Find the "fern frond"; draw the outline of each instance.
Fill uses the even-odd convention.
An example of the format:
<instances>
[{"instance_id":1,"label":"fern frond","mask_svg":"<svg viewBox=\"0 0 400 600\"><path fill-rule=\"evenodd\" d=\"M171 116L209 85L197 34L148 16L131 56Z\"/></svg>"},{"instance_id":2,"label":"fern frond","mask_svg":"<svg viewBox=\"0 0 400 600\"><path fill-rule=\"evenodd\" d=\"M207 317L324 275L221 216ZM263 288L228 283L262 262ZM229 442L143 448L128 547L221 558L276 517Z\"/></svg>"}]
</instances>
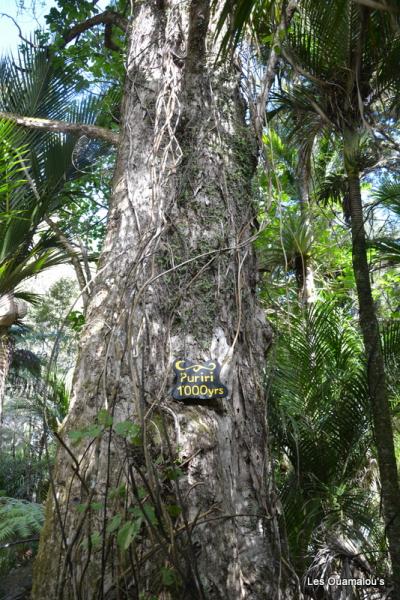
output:
<instances>
[{"instance_id":1,"label":"fern frond","mask_svg":"<svg viewBox=\"0 0 400 600\"><path fill-rule=\"evenodd\" d=\"M44 517L44 510L42 505L18 499L5 497L0 497L0 542L10 542L15 539L25 539L30 537L35 534L39 533L43 525Z\"/></svg>"}]
</instances>

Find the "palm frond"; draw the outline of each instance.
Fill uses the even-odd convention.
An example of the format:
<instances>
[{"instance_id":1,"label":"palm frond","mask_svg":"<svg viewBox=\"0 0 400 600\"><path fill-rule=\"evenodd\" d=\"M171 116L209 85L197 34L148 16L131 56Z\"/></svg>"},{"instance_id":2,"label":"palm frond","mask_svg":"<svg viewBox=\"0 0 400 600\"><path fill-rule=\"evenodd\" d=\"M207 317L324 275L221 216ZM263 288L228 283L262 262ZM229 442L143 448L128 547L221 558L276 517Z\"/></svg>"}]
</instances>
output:
<instances>
[{"instance_id":1,"label":"palm frond","mask_svg":"<svg viewBox=\"0 0 400 600\"><path fill-rule=\"evenodd\" d=\"M260 31L264 37L271 33L271 23L273 27L276 14L280 11L282 4L274 0L226 0L220 12L216 30L217 36L224 32L222 43L222 51L226 51L237 46L246 29L249 28L260 38ZM215 0L213 1L213 10L219 9L219 3Z\"/></svg>"},{"instance_id":2,"label":"palm frond","mask_svg":"<svg viewBox=\"0 0 400 600\"><path fill-rule=\"evenodd\" d=\"M376 238L368 242L369 247L376 248L379 252L378 256L379 260L385 260L391 263L400 263L400 240L386 237L382 237L380 238Z\"/></svg>"},{"instance_id":3,"label":"palm frond","mask_svg":"<svg viewBox=\"0 0 400 600\"><path fill-rule=\"evenodd\" d=\"M290 327L279 335L273 369L270 374L270 421L276 448L288 460L284 473L278 476L290 546L295 560L304 561L307 546L315 531L330 515L334 522L344 524L357 518L359 527L363 526L362 515L358 513L354 484L350 484L345 494L340 487L343 481L353 481L363 463L369 440L369 413L368 390L359 335L349 317L333 303L316 303L314 307L291 320Z\"/></svg>"},{"instance_id":4,"label":"palm frond","mask_svg":"<svg viewBox=\"0 0 400 600\"><path fill-rule=\"evenodd\" d=\"M272 269L276 267L283 267L287 270L294 270L299 257L307 257L310 253L312 242L312 235L308 224L301 215L293 214L289 214L281 224L276 224L277 230L276 235L273 235L270 242L271 229L264 235L260 235L257 243L260 253L260 260L263 267L268 267Z\"/></svg>"},{"instance_id":5,"label":"palm frond","mask_svg":"<svg viewBox=\"0 0 400 600\"><path fill-rule=\"evenodd\" d=\"M385 362L389 371L389 367L395 365L400 365L400 320L392 320L385 323L381 326L381 340L383 353Z\"/></svg>"},{"instance_id":6,"label":"palm frond","mask_svg":"<svg viewBox=\"0 0 400 600\"><path fill-rule=\"evenodd\" d=\"M82 169L91 165L107 151L104 145L69 135L17 127L5 121L0 121L0 241L0 294L14 290L25 279L32 277L42 270L65 261L58 242L53 236L41 234L37 242L34 237L44 217L59 209L65 204L64 190L68 184L81 175ZM28 46L21 49L16 58L9 57L0 60L0 110L31 116L94 123L101 111L101 97L90 96L76 100L71 71L62 69L45 50Z\"/></svg>"},{"instance_id":7,"label":"palm frond","mask_svg":"<svg viewBox=\"0 0 400 600\"><path fill-rule=\"evenodd\" d=\"M44 270L49 268L66 262L66 258L59 246L59 241L55 238L51 236L43 236L37 243L25 250L23 254L10 255L2 258L0 261L0 295L15 291L18 286L24 281L37 275Z\"/></svg>"},{"instance_id":8,"label":"palm frond","mask_svg":"<svg viewBox=\"0 0 400 600\"><path fill-rule=\"evenodd\" d=\"M381 182L378 188L373 189L371 193L371 197L378 203L382 204L394 212L398 215L400 215L400 182L395 179L388 178Z\"/></svg>"}]
</instances>

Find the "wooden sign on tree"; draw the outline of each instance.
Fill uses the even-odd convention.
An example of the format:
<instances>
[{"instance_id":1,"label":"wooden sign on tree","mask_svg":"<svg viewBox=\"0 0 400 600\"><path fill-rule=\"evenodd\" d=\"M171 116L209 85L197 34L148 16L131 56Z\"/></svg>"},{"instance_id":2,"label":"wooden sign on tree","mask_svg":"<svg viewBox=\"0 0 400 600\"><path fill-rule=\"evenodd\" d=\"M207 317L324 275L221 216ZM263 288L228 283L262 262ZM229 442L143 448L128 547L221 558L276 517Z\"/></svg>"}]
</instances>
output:
<instances>
[{"instance_id":1,"label":"wooden sign on tree","mask_svg":"<svg viewBox=\"0 0 400 600\"><path fill-rule=\"evenodd\" d=\"M195 363L182 359L178 359L174 361L173 367L175 372L176 379L172 393L173 398L177 400L193 399L204 400L209 400L217 398L222 398L228 396L228 389L220 382L220 372L221 368L217 360L210 360L205 363Z\"/></svg>"}]
</instances>

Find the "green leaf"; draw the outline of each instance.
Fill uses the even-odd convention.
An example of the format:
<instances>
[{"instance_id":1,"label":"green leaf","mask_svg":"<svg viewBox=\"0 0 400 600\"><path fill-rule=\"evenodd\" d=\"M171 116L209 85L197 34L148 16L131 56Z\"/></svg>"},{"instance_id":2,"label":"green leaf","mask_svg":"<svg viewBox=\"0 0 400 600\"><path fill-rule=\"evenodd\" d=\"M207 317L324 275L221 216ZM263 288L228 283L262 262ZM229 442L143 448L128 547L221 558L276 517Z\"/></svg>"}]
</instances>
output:
<instances>
[{"instance_id":1,"label":"green leaf","mask_svg":"<svg viewBox=\"0 0 400 600\"><path fill-rule=\"evenodd\" d=\"M130 545L140 532L141 522L139 519L134 521L130 521L124 524L119 531L117 537L117 543L119 547L123 550L127 550Z\"/></svg>"},{"instance_id":2,"label":"green leaf","mask_svg":"<svg viewBox=\"0 0 400 600\"><path fill-rule=\"evenodd\" d=\"M112 533L114 532L120 527L122 519L122 515L121 514L117 514L112 517L112 518L108 524L107 529L107 533L111 534Z\"/></svg>"},{"instance_id":3,"label":"green leaf","mask_svg":"<svg viewBox=\"0 0 400 600\"><path fill-rule=\"evenodd\" d=\"M78 333L80 333L82 330L85 323L85 318L82 312L78 311L72 311L68 314L67 319L69 324L72 329Z\"/></svg>"},{"instance_id":4,"label":"green leaf","mask_svg":"<svg viewBox=\"0 0 400 600\"><path fill-rule=\"evenodd\" d=\"M93 438L100 437L102 434L102 428L97 425L93 424L93 425L87 427L84 431L85 437L88 438Z\"/></svg>"},{"instance_id":5,"label":"green leaf","mask_svg":"<svg viewBox=\"0 0 400 600\"><path fill-rule=\"evenodd\" d=\"M155 510L153 506L147 503L145 503L142 507L144 513L152 525L157 525L158 521L156 516L155 514Z\"/></svg>"},{"instance_id":6,"label":"green leaf","mask_svg":"<svg viewBox=\"0 0 400 600\"><path fill-rule=\"evenodd\" d=\"M92 438L101 437L103 430L99 425L93 424L81 430L75 430L68 433L69 438L74 442L77 443L81 441L86 438Z\"/></svg>"},{"instance_id":7,"label":"green leaf","mask_svg":"<svg viewBox=\"0 0 400 600\"><path fill-rule=\"evenodd\" d=\"M82 540L81 547L86 548L88 548L90 545L93 550L97 550L101 547L102 543L102 538L101 533L97 532L95 532L91 534L89 539Z\"/></svg>"},{"instance_id":8,"label":"green leaf","mask_svg":"<svg viewBox=\"0 0 400 600\"><path fill-rule=\"evenodd\" d=\"M43 505L29 502L25 500L21 500L2 496L0 499L0 542L6 542L10 540L27 538L40 532L43 525L44 515L44 509Z\"/></svg>"},{"instance_id":9,"label":"green leaf","mask_svg":"<svg viewBox=\"0 0 400 600\"><path fill-rule=\"evenodd\" d=\"M280 30L278 34L280 42L281 40L281 42L286 38L286 34L287 35L285 30L283 29L281 30Z\"/></svg>"},{"instance_id":10,"label":"green leaf","mask_svg":"<svg viewBox=\"0 0 400 600\"><path fill-rule=\"evenodd\" d=\"M73 442L77 443L81 441L85 436L85 432L83 431L75 430L68 432L68 436Z\"/></svg>"},{"instance_id":11,"label":"green leaf","mask_svg":"<svg viewBox=\"0 0 400 600\"><path fill-rule=\"evenodd\" d=\"M146 503L140 506L136 505L128 509L131 514L138 519L143 519L144 514L153 526L157 525L158 521L156 516L154 507L150 503Z\"/></svg>"},{"instance_id":12,"label":"green leaf","mask_svg":"<svg viewBox=\"0 0 400 600\"><path fill-rule=\"evenodd\" d=\"M139 425L128 420L114 424L114 429L117 434L125 438L132 443L137 445L141 443L141 429Z\"/></svg>"},{"instance_id":13,"label":"green leaf","mask_svg":"<svg viewBox=\"0 0 400 600\"><path fill-rule=\"evenodd\" d=\"M178 479L184 475L184 472L179 467L173 466L174 467L169 467L166 471L166 475L167 479L174 481Z\"/></svg>"},{"instance_id":14,"label":"green leaf","mask_svg":"<svg viewBox=\"0 0 400 600\"><path fill-rule=\"evenodd\" d=\"M141 500L146 497L148 493L145 487L139 487L138 490L138 496Z\"/></svg>"},{"instance_id":15,"label":"green leaf","mask_svg":"<svg viewBox=\"0 0 400 600\"><path fill-rule=\"evenodd\" d=\"M103 503L99 502L94 502L89 505L87 503L77 504L76 503L75 508L78 512L82 513L86 511L88 507L92 510L97 511L102 510L104 507Z\"/></svg>"},{"instance_id":16,"label":"green leaf","mask_svg":"<svg viewBox=\"0 0 400 600\"><path fill-rule=\"evenodd\" d=\"M262 37L262 42L267 45L270 44L273 38L273 35L271 34L269 34Z\"/></svg>"},{"instance_id":17,"label":"green leaf","mask_svg":"<svg viewBox=\"0 0 400 600\"><path fill-rule=\"evenodd\" d=\"M104 427L108 427L112 425L113 421L112 417L106 409L101 409L97 415L97 419L98 423Z\"/></svg>"},{"instance_id":18,"label":"green leaf","mask_svg":"<svg viewBox=\"0 0 400 600\"><path fill-rule=\"evenodd\" d=\"M177 517L181 514L182 510L180 506L176 505L167 505L166 507L169 514L173 517Z\"/></svg>"},{"instance_id":19,"label":"green leaf","mask_svg":"<svg viewBox=\"0 0 400 600\"><path fill-rule=\"evenodd\" d=\"M169 587L175 585L176 581L176 575L174 570L168 567L162 567L161 570L162 582L164 586Z\"/></svg>"},{"instance_id":20,"label":"green leaf","mask_svg":"<svg viewBox=\"0 0 400 600\"><path fill-rule=\"evenodd\" d=\"M90 537L90 539L91 545L93 549L97 549L101 546L102 542L102 537L100 533L98 532L94 532Z\"/></svg>"},{"instance_id":21,"label":"green leaf","mask_svg":"<svg viewBox=\"0 0 400 600\"><path fill-rule=\"evenodd\" d=\"M126 488L125 484L122 484L116 488L113 488L111 489L109 494L110 498L114 498L119 497L121 498L126 496Z\"/></svg>"}]
</instances>

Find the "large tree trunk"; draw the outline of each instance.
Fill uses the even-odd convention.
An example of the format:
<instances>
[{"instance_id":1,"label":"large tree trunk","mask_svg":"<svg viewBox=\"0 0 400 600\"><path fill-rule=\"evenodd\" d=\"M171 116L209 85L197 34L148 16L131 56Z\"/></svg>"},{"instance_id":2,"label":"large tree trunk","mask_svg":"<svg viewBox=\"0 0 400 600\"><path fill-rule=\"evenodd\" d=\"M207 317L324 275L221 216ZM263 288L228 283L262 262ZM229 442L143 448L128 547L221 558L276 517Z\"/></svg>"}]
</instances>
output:
<instances>
[{"instance_id":1,"label":"large tree trunk","mask_svg":"<svg viewBox=\"0 0 400 600\"><path fill-rule=\"evenodd\" d=\"M359 175L354 168L348 167L347 172L348 177L351 217L352 241L353 246L352 250L353 264L358 296L360 325L363 337L366 356L367 373L373 425L374 430L382 492L384 517L393 573L393 599L400 598L400 492L393 438L393 432L388 394L385 378L385 370L380 339L379 327L371 290L369 268L367 257L366 244Z\"/></svg>"},{"instance_id":2,"label":"large tree trunk","mask_svg":"<svg viewBox=\"0 0 400 600\"><path fill-rule=\"evenodd\" d=\"M254 599L291 598L285 551L278 524L278 509L270 466L263 371L271 335L255 293L257 269L252 244L254 209L251 198L251 182L256 162L254 146L245 122L245 107L239 91L238 75L231 66L215 65L216 49L212 47L209 0L136 3L127 56L127 73L123 112L123 126L106 241L89 310L75 377L72 409L63 430L35 571L33 599L157 598ZM169 390L173 382L172 362L178 357L194 363L217 359L222 366L221 377L229 392L227 399L174 401ZM119 534L119 546L109 528L111 518L118 513L133 523L123 552L123 533ZM113 417L112 428L102 412L103 433L83 431L105 407ZM115 424L127 419L139 425L127 435ZM86 436L73 446L67 432L79 430Z\"/></svg>"}]
</instances>

